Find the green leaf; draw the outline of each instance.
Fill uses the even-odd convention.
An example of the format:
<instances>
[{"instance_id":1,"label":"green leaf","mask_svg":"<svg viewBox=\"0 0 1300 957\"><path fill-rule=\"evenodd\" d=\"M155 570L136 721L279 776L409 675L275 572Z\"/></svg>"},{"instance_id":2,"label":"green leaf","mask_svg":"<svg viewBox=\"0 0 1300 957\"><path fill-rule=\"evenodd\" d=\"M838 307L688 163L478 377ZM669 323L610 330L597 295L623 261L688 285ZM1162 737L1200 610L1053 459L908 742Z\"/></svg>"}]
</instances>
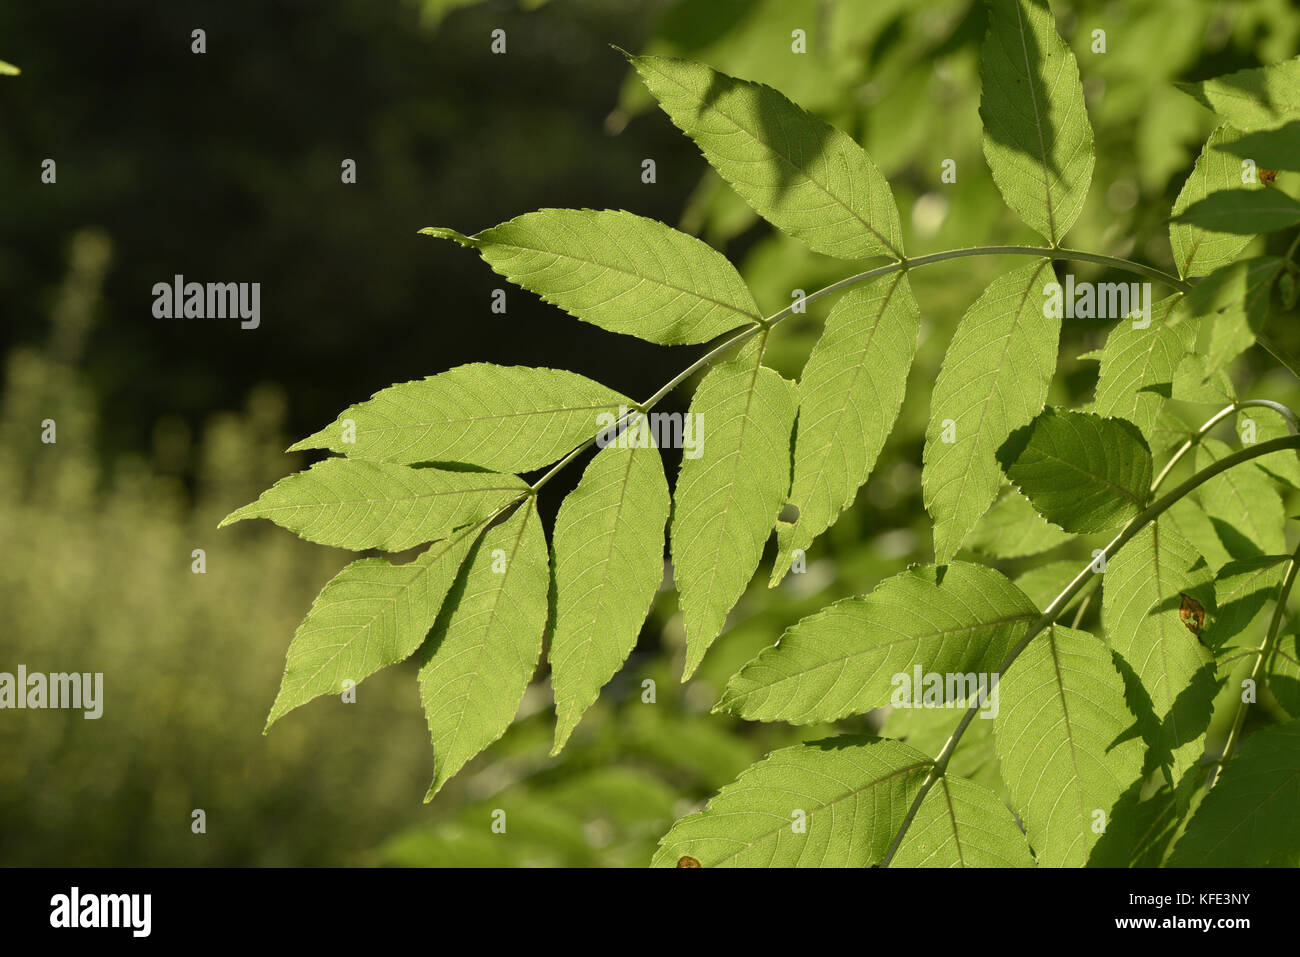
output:
<instances>
[{"instance_id":1,"label":"green leaf","mask_svg":"<svg viewBox=\"0 0 1300 957\"><path fill-rule=\"evenodd\" d=\"M902 258L902 242L897 209L887 182L869 156L851 137L796 105L772 87L728 76L693 61L646 55L630 59L671 120L697 143L706 159L762 217L816 251L841 258L854 259L880 255Z\"/></svg>"},{"instance_id":2,"label":"green leaf","mask_svg":"<svg viewBox=\"0 0 1300 957\"><path fill-rule=\"evenodd\" d=\"M1127 421L1080 412L1047 408L1029 426L1010 437L1001 450L1007 475L1044 518L1071 533L1113 532L1138 514L1148 499L1153 474L1150 450L1138 429Z\"/></svg>"},{"instance_id":3,"label":"green leaf","mask_svg":"<svg viewBox=\"0 0 1300 957\"><path fill-rule=\"evenodd\" d=\"M984 125L983 149L994 179L1005 200L1029 225L1057 246L1078 217L1088 192L1094 164L1093 139L1075 56L1057 34L1051 10L1043 0L990 0L989 30L982 48L980 71L982 90L979 112Z\"/></svg>"},{"instance_id":4,"label":"green leaf","mask_svg":"<svg viewBox=\"0 0 1300 957\"><path fill-rule=\"evenodd\" d=\"M1090 634L1053 625L1029 645L1002 679L998 689L1000 708L994 720L995 738L1003 774L1041 866L1083 867L1100 836L1096 825L1108 823L1114 806L1128 785L1142 774L1142 741L1127 734L1134 721L1124 702L1124 683L1105 644Z\"/></svg>"},{"instance_id":5,"label":"green leaf","mask_svg":"<svg viewBox=\"0 0 1300 957\"><path fill-rule=\"evenodd\" d=\"M1237 432L1244 442L1259 443L1291 434L1291 430L1285 419L1275 410L1264 407L1252 407L1238 412ZM1254 459L1253 463L1276 480L1300 490L1300 457L1295 450L1288 449Z\"/></svg>"},{"instance_id":6,"label":"green leaf","mask_svg":"<svg viewBox=\"0 0 1300 957\"><path fill-rule=\"evenodd\" d=\"M795 385L759 363L757 357L737 359L715 366L702 381L690 404L703 440L696 457L683 456L675 493L671 532L672 561L683 613L688 649L683 681L690 677L725 624L726 617L754 574L788 491L790 478L790 437L795 415Z\"/></svg>"},{"instance_id":7,"label":"green leaf","mask_svg":"<svg viewBox=\"0 0 1300 957\"><path fill-rule=\"evenodd\" d=\"M1230 126L1220 126L1211 134L1173 206L1170 237L1175 263L1181 277L1206 275L1213 270L1234 260L1250 241L1250 237L1209 230L1196 223L1181 221L1180 216L1194 204L1225 190L1239 190L1242 184L1240 164L1223 153L1221 148L1240 139L1242 132Z\"/></svg>"},{"instance_id":8,"label":"green leaf","mask_svg":"<svg viewBox=\"0 0 1300 957\"><path fill-rule=\"evenodd\" d=\"M1300 718L1300 634L1294 630L1278 636L1274 654L1268 665L1267 678L1267 687L1279 705L1289 717Z\"/></svg>"},{"instance_id":9,"label":"green leaf","mask_svg":"<svg viewBox=\"0 0 1300 957\"><path fill-rule=\"evenodd\" d=\"M1187 298L1187 306L1195 316L1201 317L1198 352L1204 354L1206 376L1221 372L1239 355L1254 344L1270 313L1270 291L1283 262L1278 257L1257 257L1221 267L1205 278Z\"/></svg>"},{"instance_id":10,"label":"green leaf","mask_svg":"<svg viewBox=\"0 0 1300 957\"><path fill-rule=\"evenodd\" d=\"M1219 655L1234 638L1245 630L1268 602L1274 598L1283 573L1283 565L1288 559L1288 555L1265 555L1228 562L1216 575L1215 588L1217 615L1203 636L1206 644Z\"/></svg>"},{"instance_id":11,"label":"green leaf","mask_svg":"<svg viewBox=\"0 0 1300 957\"><path fill-rule=\"evenodd\" d=\"M900 740L930 757L937 758L953 732L962 712L946 708L923 708L890 708L881 727L880 736ZM946 774L969 779L997 792L1005 792L1005 785L1001 782L991 720L974 720L969 724L949 762Z\"/></svg>"},{"instance_id":12,"label":"green leaf","mask_svg":"<svg viewBox=\"0 0 1300 957\"><path fill-rule=\"evenodd\" d=\"M357 550L375 548L395 552L444 537L457 528L483 518L527 493L528 485L514 475L410 467L380 462L332 458L317 463L307 470L282 479L253 502L227 516L219 527L248 518L267 518L307 540L321 544Z\"/></svg>"},{"instance_id":13,"label":"green leaf","mask_svg":"<svg viewBox=\"0 0 1300 957\"><path fill-rule=\"evenodd\" d=\"M1061 591L1079 575L1083 566L1083 560L1078 558L1057 560L1033 565L1014 577L1014 582L1030 599L1040 611L1048 607Z\"/></svg>"},{"instance_id":14,"label":"green leaf","mask_svg":"<svg viewBox=\"0 0 1300 957\"><path fill-rule=\"evenodd\" d=\"M651 866L674 867L683 856L693 857L702 867L869 867L881 861L932 763L925 755L896 741L843 736L834 739L782 749L743 772L735 782L723 788L703 811L679 820L662 840Z\"/></svg>"},{"instance_id":15,"label":"green leaf","mask_svg":"<svg viewBox=\"0 0 1300 957\"><path fill-rule=\"evenodd\" d=\"M1238 559L1287 551L1284 531L1285 513L1282 500L1270 478L1252 462L1245 462L1210 479L1201 486L1204 507L1222 543L1231 556ZM1204 468L1232 453L1232 449L1222 442L1206 437L1198 446L1196 456L1198 470Z\"/></svg>"},{"instance_id":16,"label":"green leaf","mask_svg":"<svg viewBox=\"0 0 1300 957\"><path fill-rule=\"evenodd\" d=\"M1175 531L1189 542L1212 570L1219 571L1233 558L1224 547L1213 525L1200 502L1193 494L1177 500L1160 518L1161 523Z\"/></svg>"},{"instance_id":17,"label":"green leaf","mask_svg":"<svg viewBox=\"0 0 1300 957\"><path fill-rule=\"evenodd\" d=\"M1144 528L1109 560L1105 573L1103 595L1103 623L1112 648L1122 657L1141 686L1141 701L1129 704L1139 720L1139 726L1158 764L1164 769L1172 787L1203 753L1203 738L1209 719L1213 688L1204 688L1207 665L1212 670L1211 654L1181 619L1182 595L1190 595L1208 611L1213 611L1212 587L1208 567L1199 563L1194 547L1159 520Z\"/></svg>"},{"instance_id":18,"label":"green leaf","mask_svg":"<svg viewBox=\"0 0 1300 957\"><path fill-rule=\"evenodd\" d=\"M652 219L621 211L578 209L545 209L528 213L470 237L447 228L427 227L421 233L453 240L479 252L494 271L584 321L613 332L629 334L661 345L703 343L731 329L759 321L758 305L736 270L721 253L694 237Z\"/></svg>"},{"instance_id":19,"label":"green leaf","mask_svg":"<svg viewBox=\"0 0 1300 957\"><path fill-rule=\"evenodd\" d=\"M1259 234L1283 230L1300 222L1300 203L1276 189L1240 189L1221 189L1193 203L1173 218L1173 222L1193 225L1208 233L1231 234L1252 237Z\"/></svg>"},{"instance_id":20,"label":"green leaf","mask_svg":"<svg viewBox=\"0 0 1300 957\"><path fill-rule=\"evenodd\" d=\"M1245 134L1237 141L1216 147L1221 151L1243 158L1252 159L1260 169L1300 171L1300 120L1292 120L1279 128L1259 130Z\"/></svg>"},{"instance_id":21,"label":"green leaf","mask_svg":"<svg viewBox=\"0 0 1300 957\"><path fill-rule=\"evenodd\" d=\"M419 689L434 751L435 774L425 799L426 803L467 762L503 734L511 722L539 660L547 622L550 578L546 544L534 500L527 501L505 522L490 529L481 538L452 589L420 652Z\"/></svg>"},{"instance_id":22,"label":"green leaf","mask_svg":"<svg viewBox=\"0 0 1300 957\"><path fill-rule=\"evenodd\" d=\"M1296 866L1300 861L1300 782L1300 721L1294 721L1263 729L1248 736L1199 807L1170 857L1170 866L1231 866L1235 867Z\"/></svg>"},{"instance_id":23,"label":"green leaf","mask_svg":"<svg viewBox=\"0 0 1300 957\"><path fill-rule=\"evenodd\" d=\"M900 271L848 292L832 309L822 334L809 357L798 386L799 412L794 448L793 482L788 502L799 509L795 522L778 524L778 557L774 565L770 584L777 584L789 569L794 550L805 550L850 505L872 470L901 407L919 332L919 311L904 272Z\"/></svg>"},{"instance_id":24,"label":"green leaf","mask_svg":"<svg viewBox=\"0 0 1300 957\"><path fill-rule=\"evenodd\" d=\"M560 751L584 712L630 654L663 576L664 529L669 516L670 498L661 458L642 419L593 458L578 484L561 505L553 530L556 606L556 618L549 651L557 717L553 755Z\"/></svg>"},{"instance_id":25,"label":"green leaf","mask_svg":"<svg viewBox=\"0 0 1300 957\"><path fill-rule=\"evenodd\" d=\"M930 420L925 447L922 481L926 508L934 518L935 560L942 565L951 559L997 494L1004 480L995 453L1013 430L1028 423L1042 410L1056 362L1060 320L1047 315L1043 307L1043 283L1054 281L1049 261L1043 260L996 278L960 320L948 349L932 393Z\"/></svg>"},{"instance_id":26,"label":"green leaf","mask_svg":"<svg viewBox=\"0 0 1300 957\"><path fill-rule=\"evenodd\" d=\"M800 725L830 721L892 703L904 707L921 702L924 688L915 687L914 671L947 676L942 701L964 699L965 676L995 673L1010 650L1040 613L1030 600L999 572L982 565L955 561L939 576L934 566L915 567L883 581L869 596L841 600L793 625L773 647L766 648L731 679L714 711L729 711L751 720L781 720Z\"/></svg>"},{"instance_id":27,"label":"green leaf","mask_svg":"<svg viewBox=\"0 0 1300 957\"><path fill-rule=\"evenodd\" d=\"M626 397L576 373L550 369L476 363L459 366L441 374L385 388L365 402L349 407L334 423L291 447L289 451L322 448L357 458L400 463L459 462L501 472L522 472L548 465L600 431L634 403ZM348 422L354 423L355 441L349 442Z\"/></svg>"},{"instance_id":28,"label":"green leaf","mask_svg":"<svg viewBox=\"0 0 1300 957\"><path fill-rule=\"evenodd\" d=\"M1072 536L1043 518L1016 488L1008 488L1005 492L981 518L965 541L966 547L987 556L1007 559L1025 557L1050 550L1070 540Z\"/></svg>"},{"instance_id":29,"label":"green leaf","mask_svg":"<svg viewBox=\"0 0 1300 957\"><path fill-rule=\"evenodd\" d=\"M1195 344L1197 329L1176 307L1185 299L1180 293L1153 304L1150 326L1135 328L1132 321L1122 321L1112 329L1102 350L1096 394L1091 410L1099 415L1124 419L1136 425L1153 448L1157 445L1157 422L1161 408L1172 391L1172 384L1179 365Z\"/></svg>"},{"instance_id":30,"label":"green leaf","mask_svg":"<svg viewBox=\"0 0 1300 957\"><path fill-rule=\"evenodd\" d=\"M364 678L386 666L400 662L417 650L434 622L462 563L478 536L476 527L468 527L432 545L413 562L396 566L383 559L366 557L344 567L321 591L289 646L282 683L267 720L267 729L284 714L322 694L340 694L347 679L359 684Z\"/></svg>"},{"instance_id":31,"label":"green leaf","mask_svg":"<svg viewBox=\"0 0 1300 957\"><path fill-rule=\"evenodd\" d=\"M1285 121L1300 117L1300 57L1256 68L1244 70L1196 83L1178 83L1178 87L1237 128L1248 131L1274 127Z\"/></svg>"},{"instance_id":32,"label":"green leaf","mask_svg":"<svg viewBox=\"0 0 1300 957\"><path fill-rule=\"evenodd\" d=\"M17 67L5 61L0 60L0 76L15 76L21 74L21 70Z\"/></svg>"},{"instance_id":33,"label":"green leaf","mask_svg":"<svg viewBox=\"0 0 1300 957\"><path fill-rule=\"evenodd\" d=\"M1018 828L1014 817L994 792L976 783L945 774L934 785L923 800L891 864L895 867L1031 867L1035 864L1025 837Z\"/></svg>"}]
</instances>

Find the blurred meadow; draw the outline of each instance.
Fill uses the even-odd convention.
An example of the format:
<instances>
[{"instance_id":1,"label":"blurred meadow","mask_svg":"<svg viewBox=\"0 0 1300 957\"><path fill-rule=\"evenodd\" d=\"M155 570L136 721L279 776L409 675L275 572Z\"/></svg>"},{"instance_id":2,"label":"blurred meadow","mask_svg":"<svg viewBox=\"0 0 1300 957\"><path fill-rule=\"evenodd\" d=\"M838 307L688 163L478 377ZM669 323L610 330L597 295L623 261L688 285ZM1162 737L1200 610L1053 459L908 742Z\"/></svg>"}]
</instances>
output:
<instances>
[{"instance_id":1,"label":"blurred meadow","mask_svg":"<svg viewBox=\"0 0 1300 957\"><path fill-rule=\"evenodd\" d=\"M697 58L725 72L769 83L858 138L894 185L910 254L990 242L1036 242L1000 200L981 156L977 60L985 19L979 0L352 0L110 5L46 0L0 8L0 56L24 71L0 80L0 670L104 672L104 716L86 721L79 711L0 711L0 865L644 865L667 826L772 748L828 734L830 727L764 727L709 713L729 675L800 617L931 556L918 472L931 382L958 316L1008 260L968 259L912 273L923 317L922 344L898 425L857 505L819 542L806 572L769 591L763 569L693 681L680 683L685 648L673 590L661 589L636 651L556 759L548 678L540 672L511 731L424 805L433 762L410 660L364 681L353 704L322 698L262 732L294 630L320 587L350 558L262 522L216 530L221 518L312 459L283 449L381 387L477 360L570 368L634 395L648 395L700 353L689 346L665 350L588 327L512 287L506 316L489 313L490 291L506 284L469 252L415 235L426 224L472 231L550 205L631 209L704 237L738 264L766 313L859 267L812 253L758 221L657 109L611 46ZM1051 5L1080 62L1098 148L1093 190L1068 244L1170 267L1167 212L1215 120L1172 85L1292 56L1300 49L1300 12L1285 0L1090 2ZM262 327L153 318L150 287L179 273L201 281L262 282ZM1102 324L1067 319L1053 404L1090 395ZM782 326L767 354L783 375L797 376L830 305L823 300ZM1260 349L1241 362L1240 396L1300 401L1296 378ZM1016 576L1087 558L1086 540L1003 567ZM542 498L547 522L581 471L581 461ZM489 54L489 32L500 26L510 37L506 56ZM1300 356L1293 315L1275 337ZM490 830L493 810L507 811L512 841ZM189 53L192 28L208 29L208 53ZM357 185L340 184L341 159L357 159ZM40 183L43 158L58 160L57 184ZM793 29L807 31L808 53L791 53ZM956 160L957 184L940 183L943 160ZM643 158L656 159L657 182L641 182ZM57 443L40 441L44 419L57 422ZM1093 29L1105 29L1107 52L1092 54ZM205 810L206 834L191 832L192 810ZM1079 263L1079 279L1117 279ZM880 714L838 728L878 729ZM664 405L682 412L689 392Z\"/></svg>"}]
</instances>

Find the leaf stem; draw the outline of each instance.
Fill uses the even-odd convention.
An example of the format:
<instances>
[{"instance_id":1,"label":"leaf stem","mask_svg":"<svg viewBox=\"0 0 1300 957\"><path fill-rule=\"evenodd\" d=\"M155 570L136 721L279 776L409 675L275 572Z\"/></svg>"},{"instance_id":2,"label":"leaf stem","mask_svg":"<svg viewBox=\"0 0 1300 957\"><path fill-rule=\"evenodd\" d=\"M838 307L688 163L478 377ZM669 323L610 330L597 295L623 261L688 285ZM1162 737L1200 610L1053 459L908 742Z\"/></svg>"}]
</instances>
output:
<instances>
[{"instance_id":1,"label":"leaf stem","mask_svg":"<svg viewBox=\"0 0 1300 957\"><path fill-rule=\"evenodd\" d=\"M948 250L909 259L904 257L883 265L866 270L818 289L770 316L761 319L735 333L686 368L640 405L636 412L645 413L699 370L710 365L724 352L759 333L767 334L771 328L808 303L865 281L895 272L960 258L996 255L1025 255L1096 263L1138 273L1183 291L1189 291L1193 286L1173 275L1130 260L1073 249L1029 246L992 245ZM598 437L608 431L604 429L574 449L531 486L533 495L575 458L597 441ZM611 427L621 430L636 414L630 413Z\"/></svg>"},{"instance_id":2,"label":"leaf stem","mask_svg":"<svg viewBox=\"0 0 1300 957\"><path fill-rule=\"evenodd\" d=\"M1269 400L1261 399L1237 400L1221 410L1205 422L1181 445L1154 480L1149 491L1154 494L1179 461L1216 425L1230 414L1241 409L1251 407L1263 407L1278 412L1286 421L1292 433L1300 432L1300 417L1286 405Z\"/></svg>"},{"instance_id":3,"label":"leaf stem","mask_svg":"<svg viewBox=\"0 0 1300 957\"><path fill-rule=\"evenodd\" d=\"M1284 616L1287 603L1300 567L1300 546L1291 556L1278 590L1275 607L1263 645L1258 650L1249 678L1255 689L1259 688L1261 672L1273 653ZM1241 700L1234 716L1234 720L1220 756L1214 763L1206 782L1207 790L1214 785L1223 766L1230 758L1237 745L1244 725L1249 703Z\"/></svg>"},{"instance_id":4,"label":"leaf stem","mask_svg":"<svg viewBox=\"0 0 1300 957\"><path fill-rule=\"evenodd\" d=\"M1126 544L1176 502L1213 477L1251 459L1286 449L1300 449L1300 434L1293 434L1264 442L1235 452L1213 463L1195 474L1130 520L1103 550L1103 566ZM962 736L980 708L978 703L969 707L941 751L911 805L880 866L887 867L899 848L926 795L944 773ZM1002 676L1035 637L1053 625L1066 606L1097 572L1098 559L1094 559L1065 587L1032 624L1024 636L1010 651L998 669L998 674Z\"/></svg>"}]
</instances>

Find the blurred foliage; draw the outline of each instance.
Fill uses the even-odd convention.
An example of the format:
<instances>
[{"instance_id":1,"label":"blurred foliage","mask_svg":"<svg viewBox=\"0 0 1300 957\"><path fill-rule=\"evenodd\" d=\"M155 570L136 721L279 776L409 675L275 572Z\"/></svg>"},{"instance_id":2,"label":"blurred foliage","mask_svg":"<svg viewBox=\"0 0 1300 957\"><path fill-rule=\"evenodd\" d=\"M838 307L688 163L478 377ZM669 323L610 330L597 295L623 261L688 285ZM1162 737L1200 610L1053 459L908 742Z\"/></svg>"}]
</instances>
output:
<instances>
[{"instance_id":1,"label":"blurred foliage","mask_svg":"<svg viewBox=\"0 0 1300 957\"><path fill-rule=\"evenodd\" d=\"M5 308L0 454L0 669L105 671L105 716L88 722L77 712L6 712L0 720L0 863L13 864L643 864L668 824L771 749L832 730L759 726L708 713L730 675L798 618L931 556L918 472L928 393L957 317L1007 261L972 258L912 273L923 339L898 425L858 503L815 546L806 572L769 591L761 571L693 681L679 683L685 648L674 593L661 590L638 649L556 759L548 759L553 719L545 678L527 693L519 722L426 807L420 804L432 762L410 662L369 679L352 705L323 699L260 735L294 628L345 554L305 544L269 526L215 531L218 519L303 463L280 450L380 387L473 361L563 366L644 397L697 354L608 335L512 290L505 319L488 314L489 292L504 283L468 253L414 235L432 221L471 232L539 206L624 207L700 234L737 261L765 312L856 270L775 234L731 193L656 108L610 46L698 58L723 71L771 84L858 138L893 182L910 254L991 242L1035 242L1001 202L980 153L977 59L986 14L979 0L549 0L331 0L327 3L85 5L49 0L0 7L0 34L24 73L1 84L0 300ZM1300 14L1285 0L1092 1L1052 5L1080 64L1098 148L1093 188L1068 244L1170 267L1167 213L1215 119L1172 85L1292 56L1300 40ZM264 282L262 329L160 322L149 315L149 287L174 275ZM1052 404L1087 400L1097 364L1073 359L1100 346L1106 329L1095 321L1066 319ZM830 305L820 300L782 326L767 355L786 376L797 376ZM1296 380L1258 349L1238 364L1237 394L1297 402ZM1087 540L998 566L1042 590L1089 558ZM889 730L936 749L945 736L918 718L891 716ZM210 52L191 60L189 31L206 26ZM358 185L339 186L341 158L358 159ZM58 186L38 183L43 157L59 159ZM493 58L487 34L506 28L511 52ZM641 158L657 159L659 183L640 183ZM542 505L551 516L568 487L554 482ZM58 444L39 442L43 418L57 420ZM207 835L190 833L191 809L207 811ZM207 574L191 573L192 549L206 549ZM957 184L939 181L943 160L956 160ZM792 30L806 30L808 53L791 52ZM1107 53L1091 53L1092 30L1106 30ZM504 811L509 841L492 831L493 811ZM1078 279L1117 278L1077 263ZM872 731L884 715L839 726ZM1294 195L1296 174L1282 173L1276 186Z\"/></svg>"}]
</instances>

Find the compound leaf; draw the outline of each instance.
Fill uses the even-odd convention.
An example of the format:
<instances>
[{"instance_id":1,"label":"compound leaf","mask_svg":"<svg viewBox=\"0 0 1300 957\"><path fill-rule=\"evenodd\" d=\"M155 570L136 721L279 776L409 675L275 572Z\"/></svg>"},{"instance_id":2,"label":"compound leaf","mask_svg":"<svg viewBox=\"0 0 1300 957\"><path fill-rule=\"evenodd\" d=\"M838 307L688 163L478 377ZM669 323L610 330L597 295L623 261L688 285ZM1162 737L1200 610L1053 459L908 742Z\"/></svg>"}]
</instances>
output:
<instances>
[{"instance_id":1,"label":"compound leaf","mask_svg":"<svg viewBox=\"0 0 1300 957\"><path fill-rule=\"evenodd\" d=\"M1137 715L1140 729L1157 763L1166 770L1166 777L1173 787L1201 755L1214 689L1205 683L1213 668L1210 653L1183 621L1185 594L1209 610L1213 609L1211 572L1188 541L1158 520L1144 528L1108 561L1104 579L1102 620L1112 648L1119 654L1141 687L1129 689L1139 700L1130 699L1130 709Z\"/></svg>"},{"instance_id":2,"label":"compound leaf","mask_svg":"<svg viewBox=\"0 0 1300 957\"><path fill-rule=\"evenodd\" d=\"M934 519L935 560L942 565L952 558L998 493L1004 481L996 452L1013 430L1027 424L1042 410L1056 362L1060 320L1045 313L1042 292L1043 281L1054 281L1049 261L1043 260L996 278L963 316L950 343L933 390L922 477L925 506Z\"/></svg>"},{"instance_id":3,"label":"compound leaf","mask_svg":"<svg viewBox=\"0 0 1300 957\"><path fill-rule=\"evenodd\" d=\"M1084 866L1100 836L1095 824L1107 821L1122 793L1142 772L1143 748L1140 739L1126 736L1134 720L1124 701L1124 683L1105 644L1090 634L1053 625L1026 648L998 685L999 709L994 721L995 739L1003 775L1041 865L1052 867Z\"/></svg>"},{"instance_id":4,"label":"compound leaf","mask_svg":"<svg viewBox=\"0 0 1300 957\"><path fill-rule=\"evenodd\" d=\"M462 564L479 534L472 525L433 545L411 563L396 566L383 559L365 558L348 564L324 587L296 632L287 653L285 674L267 720L267 728L287 712L322 694L340 693L346 680L356 683L379 669L404 660L417 650L434 622Z\"/></svg>"},{"instance_id":5,"label":"compound leaf","mask_svg":"<svg viewBox=\"0 0 1300 957\"><path fill-rule=\"evenodd\" d=\"M831 721L892 703L898 706L921 705L922 689L915 687L913 672L963 678L960 689L953 679L943 689L944 700L965 699L976 689L966 687L965 677L997 672L1005 656L1039 613L1033 603L1001 573L982 565L954 561L941 574L935 566L917 566L885 580L868 596L841 600L793 625L773 647L766 648L732 677L715 710L729 711L751 720L782 720L797 724Z\"/></svg>"},{"instance_id":6,"label":"compound leaf","mask_svg":"<svg viewBox=\"0 0 1300 957\"><path fill-rule=\"evenodd\" d=\"M682 818L662 839L651 866L674 867L682 857L693 857L702 867L868 867L881 861L932 764L930 758L897 741L844 736L779 750L744 771L735 782L724 787L701 812Z\"/></svg>"},{"instance_id":7,"label":"compound leaf","mask_svg":"<svg viewBox=\"0 0 1300 957\"><path fill-rule=\"evenodd\" d=\"M988 32L982 48L980 115L984 125L983 149L994 179L1006 202L1033 228L1056 246L1081 213L1094 167L1093 139L1075 56L1056 32L1053 16L1045 0L991 0Z\"/></svg>"},{"instance_id":8,"label":"compound leaf","mask_svg":"<svg viewBox=\"0 0 1300 957\"><path fill-rule=\"evenodd\" d=\"M447 228L427 227L422 233L452 240L478 251L494 271L584 321L613 332L630 334L663 345L701 343L760 318L754 298L733 266L721 253L694 237L659 222L624 211L577 209L545 209L531 212L469 237Z\"/></svg>"},{"instance_id":9,"label":"compound leaf","mask_svg":"<svg viewBox=\"0 0 1300 957\"><path fill-rule=\"evenodd\" d=\"M703 436L695 457L683 456L675 493L671 532L671 548L675 580L679 591L687 642L687 658L683 680L690 677L723 627L727 615L754 574L790 486L790 441L796 405L794 384L754 360L742 358L717 365L703 378L689 408Z\"/></svg>"},{"instance_id":10,"label":"compound leaf","mask_svg":"<svg viewBox=\"0 0 1300 957\"><path fill-rule=\"evenodd\" d=\"M505 522L488 530L477 543L420 651L419 690L433 745L435 774L425 799L429 801L464 764L502 735L513 719L539 659L548 617L550 577L545 540L534 500L528 500Z\"/></svg>"},{"instance_id":11,"label":"compound leaf","mask_svg":"<svg viewBox=\"0 0 1300 957\"><path fill-rule=\"evenodd\" d=\"M761 216L818 252L850 260L880 255L902 258L902 241L897 210L889 185L870 157L851 137L804 110L769 86L732 77L686 59L644 55L630 60L672 121L698 144L706 159Z\"/></svg>"},{"instance_id":12,"label":"compound leaf","mask_svg":"<svg viewBox=\"0 0 1300 957\"><path fill-rule=\"evenodd\" d=\"M660 454L643 426L644 416L591 460L578 484L561 505L553 530L556 616L549 652L557 716L554 753L561 750L583 713L630 654L663 576L664 529L669 515L670 499Z\"/></svg>"},{"instance_id":13,"label":"compound leaf","mask_svg":"<svg viewBox=\"0 0 1300 957\"><path fill-rule=\"evenodd\" d=\"M311 542L356 550L373 548L396 552L443 537L459 527L481 519L522 496L529 487L516 476L485 472L451 471L361 460L330 458L278 482L255 501L226 516L221 526L248 518L265 517Z\"/></svg>"},{"instance_id":14,"label":"compound leaf","mask_svg":"<svg viewBox=\"0 0 1300 957\"><path fill-rule=\"evenodd\" d=\"M564 370L476 363L459 366L441 374L384 388L368 401L349 407L334 423L291 447L290 451L323 448L357 458L409 464L424 462L459 462L501 472L522 472L548 465L598 433L600 416L625 412L632 400L583 376Z\"/></svg>"},{"instance_id":15,"label":"compound leaf","mask_svg":"<svg viewBox=\"0 0 1300 957\"><path fill-rule=\"evenodd\" d=\"M1152 461L1149 448L1137 428L1127 421L1088 413L1048 408L1027 428L1012 436L1002 449L1006 473L1042 516L1068 532L1087 533L1114 531L1136 515L1145 504L1152 479Z\"/></svg>"},{"instance_id":16,"label":"compound leaf","mask_svg":"<svg viewBox=\"0 0 1300 957\"><path fill-rule=\"evenodd\" d=\"M1196 811L1170 857L1170 866L1232 867L1295 866L1300 862L1300 818L1295 809L1300 806L1300 719L1263 729L1248 736Z\"/></svg>"},{"instance_id":17,"label":"compound leaf","mask_svg":"<svg viewBox=\"0 0 1300 957\"><path fill-rule=\"evenodd\" d=\"M1179 217L1193 205L1225 190L1236 190L1242 187L1240 163L1223 152L1221 148L1240 139L1241 131L1225 124L1214 130L1201 152L1172 209L1170 237L1175 263L1181 277L1202 276L1232 261L1248 244L1251 237L1206 228L1194 222L1183 221Z\"/></svg>"},{"instance_id":18,"label":"compound leaf","mask_svg":"<svg viewBox=\"0 0 1300 957\"><path fill-rule=\"evenodd\" d=\"M794 447L793 483L788 501L799 509L795 522L778 524L778 554L770 584L777 584L789 569L794 550L804 550L849 506L872 470L902 405L908 372L916 349L920 314L904 272L900 271L847 293L830 312L822 335L809 356L798 386L799 412Z\"/></svg>"},{"instance_id":19,"label":"compound leaf","mask_svg":"<svg viewBox=\"0 0 1300 957\"><path fill-rule=\"evenodd\" d=\"M1016 558L1039 554L1071 540L1071 535L1042 517L1019 490L1010 487L981 518L965 541L966 547L987 556L1001 558Z\"/></svg>"},{"instance_id":20,"label":"compound leaf","mask_svg":"<svg viewBox=\"0 0 1300 957\"><path fill-rule=\"evenodd\" d=\"M896 867L1035 867L1025 835L1020 831L1012 814L993 791L977 783L945 774L934 785L923 800L891 864Z\"/></svg>"},{"instance_id":21,"label":"compound leaf","mask_svg":"<svg viewBox=\"0 0 1300 957\"><path fill-rule=\"evenodd\" d=\"M1178 87L1240 130L1250 131L1275 127L1286 121L1300 117L1300 57L1246 70L1194 83L1178 83Z\"/></svg>"}]
</instances>

